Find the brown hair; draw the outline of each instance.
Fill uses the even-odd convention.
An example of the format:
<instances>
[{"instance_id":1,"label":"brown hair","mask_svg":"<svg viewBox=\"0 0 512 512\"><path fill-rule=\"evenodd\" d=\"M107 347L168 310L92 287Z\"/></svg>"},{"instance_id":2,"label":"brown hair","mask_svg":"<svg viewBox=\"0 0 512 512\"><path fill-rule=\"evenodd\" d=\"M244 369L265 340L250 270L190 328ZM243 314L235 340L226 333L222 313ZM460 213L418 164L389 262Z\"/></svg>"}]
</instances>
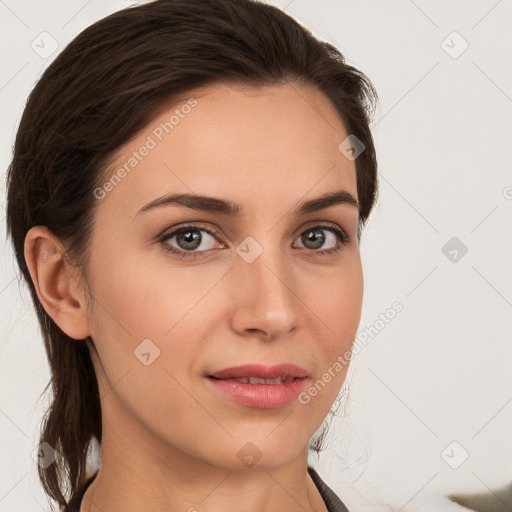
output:
<instances>
[{"instance_id":1,"label":"brown hair","mask_svg":"<svg viewBox=\"0 0 512 512\"><path fill-rule=\"evenodd\" d=\"M24 241L29 228L38 225L46 226L66 247L65 257L79 269L87 289L88 241L92 233L95 198L93 190L104 182L102 175L116 150L150 122L158 109L191 88L223 81L254 87L292 82L315 87L330 99L349 134L354 134L366 147L355 162L356 168L360 227L364 225L377 197L377 165L374 145L369 126L378 97L372 83L363 73L347 63L343 55L329 43L320 41L292 18L277 8L255 0L158 0L153 2L121 10L93 24L78 35L48 67L29 96L17 133L12 160L7 173L7 227L21 272L29 287L42 331L51 373L51 385L54 398L41 426L40 442L46 442L62 454L52 465L37 469L45 492L61 505L66 503L63 490L69 489L71 500L87 478L86 455L92 440L102 441L101 407L97 381L86 340L75 340L66 335L53 321L39 301L24 258ZM318 452L322 441L322 434L311 447Z\"/></svg>"}]
</instances>

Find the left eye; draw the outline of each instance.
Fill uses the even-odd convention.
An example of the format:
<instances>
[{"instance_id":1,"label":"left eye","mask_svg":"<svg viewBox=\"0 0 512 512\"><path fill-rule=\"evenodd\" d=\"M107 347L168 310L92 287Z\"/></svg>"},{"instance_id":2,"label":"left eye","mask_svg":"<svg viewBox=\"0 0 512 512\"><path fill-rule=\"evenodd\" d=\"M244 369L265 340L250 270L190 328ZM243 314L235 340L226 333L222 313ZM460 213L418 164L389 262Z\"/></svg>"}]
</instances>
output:
<instances>
[{"instance_id":1,"label":"left eye","mask_svg":"<svg viewBox=\"0 0 512 512\"><path fill-rule=\"evenodd\" d=\"M334 228L329 228L318 226L307 229L299 238L302 244L312 244L306 249L317 249L322 248L322 252L328 252L336 248L339 240L344 240L344 238L338 230ZM329 239L332 245L331 248L322 247L325 243ZM328 236L325 235L326 232Z\"/></svg>"}]
</instances>

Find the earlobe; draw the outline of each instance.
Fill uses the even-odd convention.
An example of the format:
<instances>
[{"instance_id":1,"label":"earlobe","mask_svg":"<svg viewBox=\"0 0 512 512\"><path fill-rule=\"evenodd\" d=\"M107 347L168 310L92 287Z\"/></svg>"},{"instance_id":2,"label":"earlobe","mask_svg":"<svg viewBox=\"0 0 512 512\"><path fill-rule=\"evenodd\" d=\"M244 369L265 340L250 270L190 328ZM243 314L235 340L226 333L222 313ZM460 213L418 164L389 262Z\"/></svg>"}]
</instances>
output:
<instances>
[{"instance_id":1,"label":"earlobe","mask_svg":"<svg viewBox=\"0 0 512 512\"><path fill-rule=\"evenodd\" d=\"M85 339L90 333L87 321L87 315L84 297L73 290L79 290L74 281L75 277L69 264L63 255L64 247L45 226L35 226L30 229L25 237L24 256L39 300L47 313L60 328L64 332L73 339Z\"/></svg>"}]
</instances>

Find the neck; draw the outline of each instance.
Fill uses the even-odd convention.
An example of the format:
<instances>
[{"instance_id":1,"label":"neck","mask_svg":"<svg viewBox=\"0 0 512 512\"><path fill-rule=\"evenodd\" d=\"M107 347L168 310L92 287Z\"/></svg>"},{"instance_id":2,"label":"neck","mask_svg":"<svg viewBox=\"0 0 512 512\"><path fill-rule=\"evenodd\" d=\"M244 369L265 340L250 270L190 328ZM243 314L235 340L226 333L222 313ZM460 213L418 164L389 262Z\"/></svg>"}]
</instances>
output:
<instances>
[{"instance_id":1,"label":"neck","mask_svg":"<svg viewBox=\"0 0 512 512\"><path fill-rule=\"evenodd\" d=\"M162 442L156 435L148 435L146 430L136 422L123 423L123 428L111 428L112 424L108 420L103 423L100 471L85 493L81 503L80 512L124 512L128 510L132 512L215 512L242 509L246 512L280 512L284 510L306 512L327 512L326 507L316 486L307 471L307 446L294 459L283 465L275 466L270 464L262 468L249 468L218 464L194 457Z\"/></svg>"}]
</instances>

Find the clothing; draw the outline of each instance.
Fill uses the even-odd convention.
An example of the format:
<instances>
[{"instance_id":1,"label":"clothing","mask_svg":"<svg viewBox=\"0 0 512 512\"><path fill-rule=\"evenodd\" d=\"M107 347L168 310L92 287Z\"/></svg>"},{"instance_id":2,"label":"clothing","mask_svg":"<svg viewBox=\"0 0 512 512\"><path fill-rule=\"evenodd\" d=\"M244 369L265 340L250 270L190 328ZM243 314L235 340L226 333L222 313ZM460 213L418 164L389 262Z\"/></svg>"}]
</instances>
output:
<instances>
[{"instance_id":1,"label":"clothing","mask_svg":"<svg viewBox=\"0 0 512 512\"><path fill-rule=\"evenodd\" d=\"M342 502L338 496L327 485L320 477L314 468L308 465L308 472L320 493L323 500L329 512L349 512L346 506Z\"/></svg>"},{"instance_id":2,"label":"clothing","mask_svg":"<svg viewBox=\"0 0 512 512\"><path fill-rule=\"evenodd\" d=\"M350 512L335 493L324 482L313 467L308 466L307 470L318 490L329 512ZM79 512L82 499L85 492L96 476L97 472L88 479L74 498L68 505L68 506L62 509L62 512Z\"/></svg>"}]
</instances>

